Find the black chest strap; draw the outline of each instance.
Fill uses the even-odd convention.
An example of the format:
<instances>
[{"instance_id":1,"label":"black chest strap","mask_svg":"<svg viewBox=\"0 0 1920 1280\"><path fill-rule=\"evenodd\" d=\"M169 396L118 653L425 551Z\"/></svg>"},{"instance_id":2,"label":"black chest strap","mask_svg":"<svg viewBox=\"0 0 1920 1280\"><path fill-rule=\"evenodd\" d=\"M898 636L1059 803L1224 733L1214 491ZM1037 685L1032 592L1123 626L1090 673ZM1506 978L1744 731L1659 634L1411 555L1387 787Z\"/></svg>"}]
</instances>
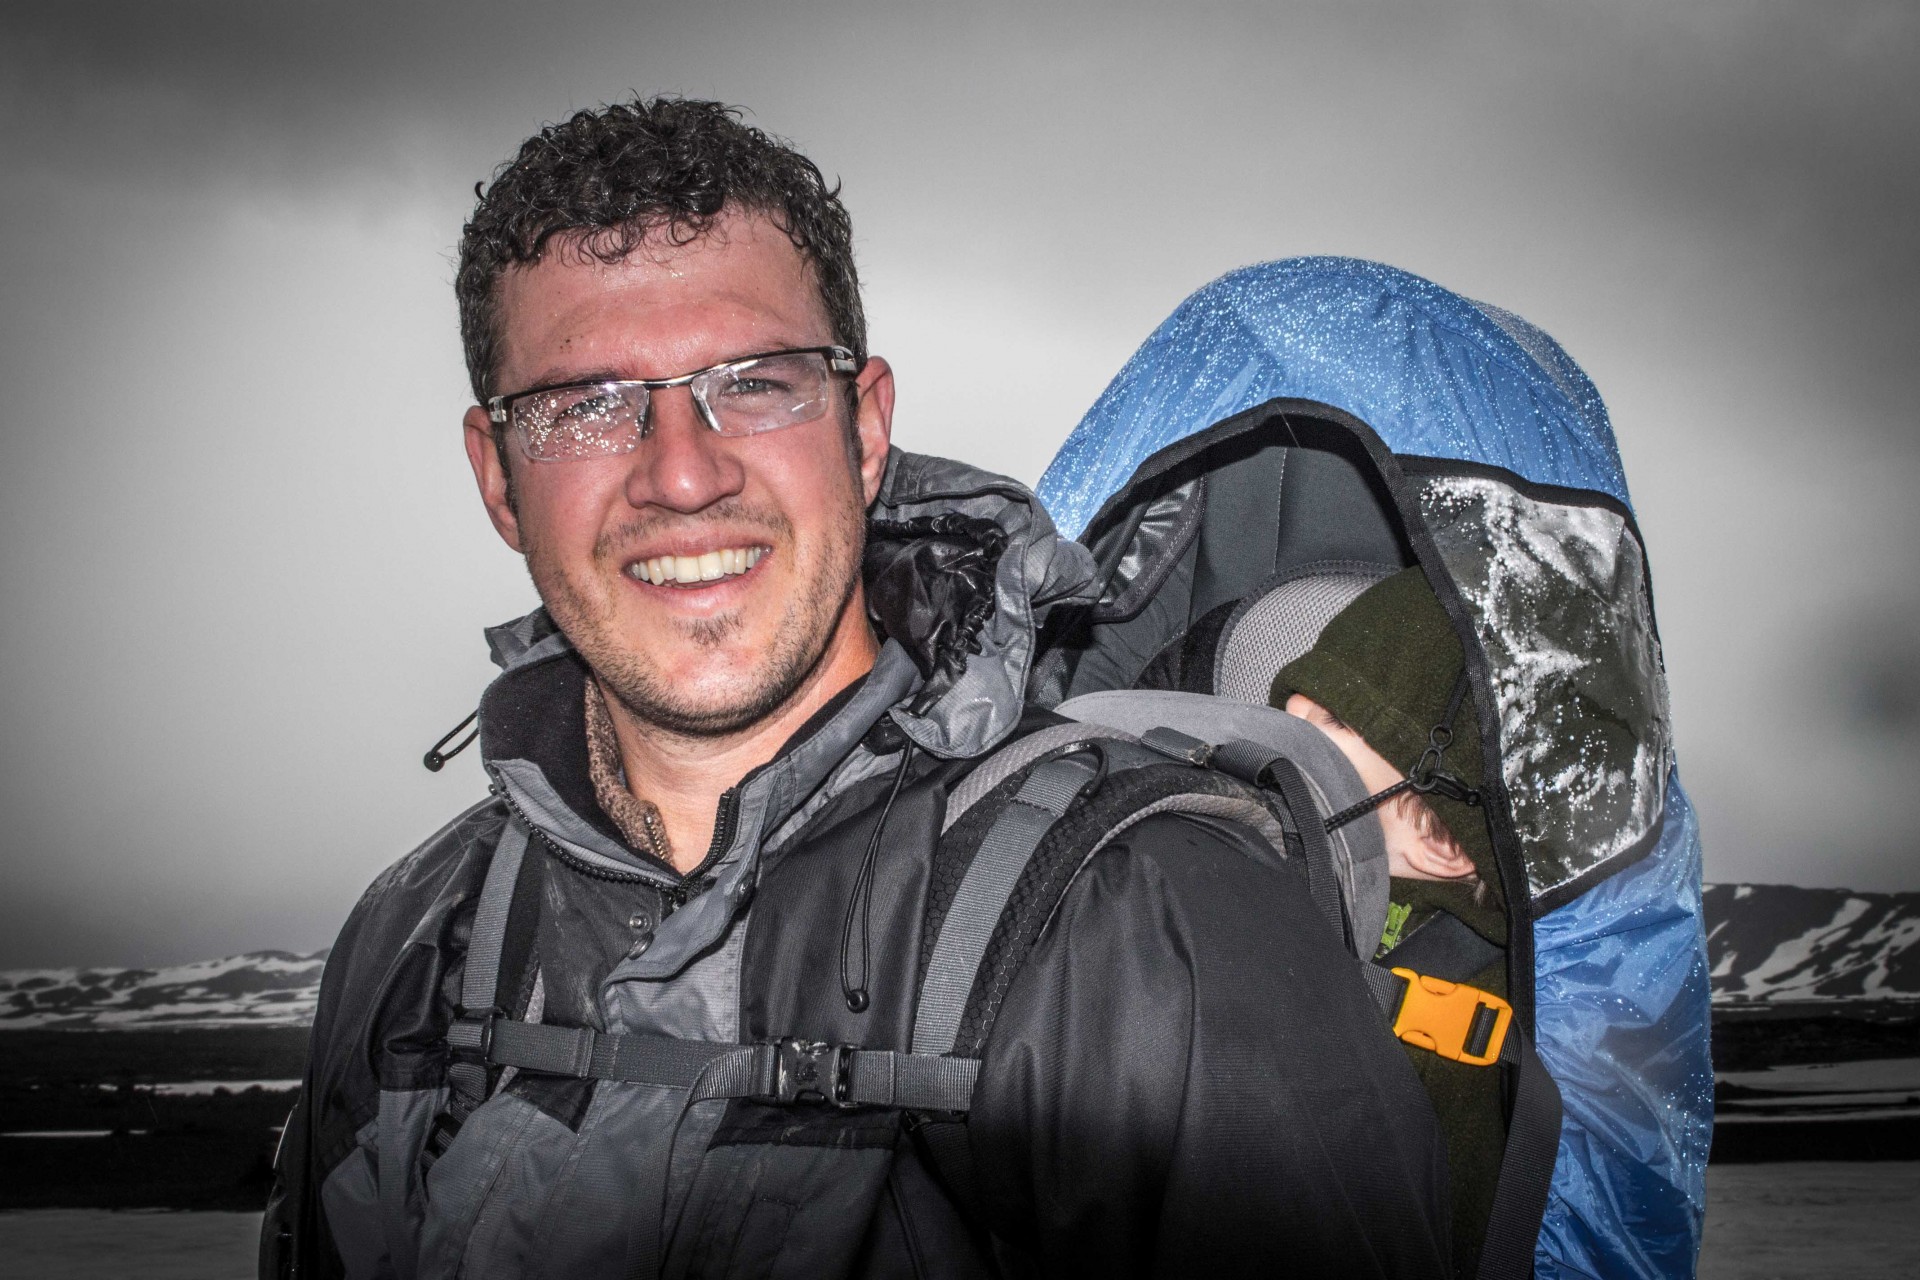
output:
<instances>
[{"instance_id":1,"label":"black chest strap","mask_svg":"<svg viewBox=\"0 0 1920 1280\"><path fill-rule=\"evenodd\" d=\"M448 1044L457 1059L485 1068L513 1067L532 1074L659 1085L690 1090L690 1102L727 1098L748 1098L771 1103L821 1103L843 1107L874 1106L962 1112L969 1107L979 1060L871 1049L790 1038L744 1045L638 1033L612 1034L581 1028L523 1022L497 1016L458 1019L449 1030Z\"/></svg>"}]
</instances>

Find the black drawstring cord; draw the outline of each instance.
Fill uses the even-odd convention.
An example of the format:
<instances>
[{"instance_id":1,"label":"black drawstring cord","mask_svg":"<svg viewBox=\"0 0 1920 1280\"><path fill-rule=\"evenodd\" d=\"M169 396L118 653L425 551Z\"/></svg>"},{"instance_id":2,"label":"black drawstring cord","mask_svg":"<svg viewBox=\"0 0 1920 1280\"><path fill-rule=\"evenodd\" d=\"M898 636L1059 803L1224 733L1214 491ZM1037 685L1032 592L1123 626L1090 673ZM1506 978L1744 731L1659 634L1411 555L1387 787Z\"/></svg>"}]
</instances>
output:
<instances>
[{"instance_id":1,"label":"black drawstring cord","mask_svg":"<svg viewBox=\"0 0 1920 1280\"><path fill-rule=\"evenodd\" d=\"M1453 740L1452 725L1460 710L1468 690L1468 677L1464 665L1454 685L1444 717L1430 732L1428 745L1407 776L1386 789L1369 796L1326 820L1325 829L1330 833L1410 789L1422 795L1437 792L1446 797L1471 806L1478 806L1481 802L1480 794L1457 777L1440 771L1443 755Z\"/></svg>"},{"instance_id":2,"label":"black drawstring cord","mask_svg":"<svg viewBox=\"0 0 1920 1280\"><path fill-rule=\"evenodd\" d=\"M436 772L441 770L445 764L474 741L478 734L477 727L456 745L447 748L448 742L477 721L477 709L439 739L425 755L422 762L427 770Z\"/></svg>"},{"instance_id":3,"label":"black drawstring cord","mask_svg":"<svg viewBox=\"0 0 1920 1280\"><path fill-rule=\"evenodd\" d=\"M1325 830L1330 833L1371 811L1412 787L1411 779L1404 778L1389 787L1371 795L1325 820Z\"/></svg>"},{"instance_id":4,"label":"black drawstring cord","mask_svg":"<svg viewBox=\"0 0 1920 1280\"><path fill-rule=\"evenodd\" d=\"M1454 739L1452 725L1460 710L1468 689L1467 671L1463 665L1454 685L1444 717L1430 732L1428 746L1408 774L1407 780L1412 789L1423 795L1436 792L1457 802L1477 807L1481 802L1480 794L1459 778L1441 771L1442 757Z\"/></svg>"},{"instance_id":5,"label":"black drawstring cord","mask_svg":"<svg viewBox=\"0 0 1920 1280\"><path fill-rule=\"evenodd\" d=\"M855 1013L863 1012L870 1006L870 995L866 987L870 958L871 909L878 850L885 823L907 777L915 749L913 741L907 740L903 746L890 791L874 827L855 881L843 925L841 944L840 977L843 993L848 1009ZM860 957L858 982L852 981L849 969L853 925L857 910L860 921L859 953Z\"/></svg>"}]
</instances>

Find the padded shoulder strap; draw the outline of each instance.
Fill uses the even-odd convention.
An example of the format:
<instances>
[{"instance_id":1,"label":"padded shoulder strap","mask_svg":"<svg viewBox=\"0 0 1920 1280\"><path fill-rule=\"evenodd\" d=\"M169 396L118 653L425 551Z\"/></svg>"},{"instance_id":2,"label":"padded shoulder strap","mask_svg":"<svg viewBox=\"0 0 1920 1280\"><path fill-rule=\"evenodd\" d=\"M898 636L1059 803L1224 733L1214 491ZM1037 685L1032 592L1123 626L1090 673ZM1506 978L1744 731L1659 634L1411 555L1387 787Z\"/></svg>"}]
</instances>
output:
<instances>
[{"instance_id":1,"label":"padded shoulder strap","mask_svg":"<svg viewBox=\"0 0 1920 1280\"><path fill-rule=\"evenodd\" d=\"M455 1051L473 1047L473 1024L496 1010L508 924L530 834L520 817L512 816L502 831L484 882L470 932L468 949L462 973L461 1005L448 1032L448 1046ZM435 1117L420 1161L428 1167L444 1152L461 1125L488 1097L492 1066L471 1056L455 1056L447 1068L448 1097L441 1112Z\"/></svg>"},{"instance_id":2,"label":"padded shoulder strap","mask_svg":"<svg viewBox=\"0 0 1920 1280\"><path fill-rule=\"evenodd\" d=\"M1003 782L1043 757L1073 745L1102 739L1134 741L1133 734L1107 726L1074 721L1046 727L1001 746L976 765L948 795L942 825L943 836L975 805Z\"/></svg>"},{"instance_id":3,"label":"padded shoulder strap","mask_svg":"<svg viewBox=\"0 0 1920 1280\"><path fill-rule=\"evenodd\" d=\"M917 1004L911 1056L953 1053L977 986L1009 983L1025 959L1025 951L1016 947L990 975L981 973L1013 893L1043 842L1076 801L1105 780L1109 756L1118 756L1113 773L1129 777L1143 764L1165 763L1130 734L1095 724L1072 723L1050 726L1009 744L981 763L951 795L943 834L970 809L1023 768L1033 770L990 826L942 920ZM1088 847L1067 849L1059 867L1039 869L1046 884L1035 897L1040 909L1024 932L1037 932L1065 893L1074 872L1127 827L1157 812L1182 811L1260 826L1276 845L1284 837L1277 821L1251 796L1214 794L1202 781L1223 782L1197 771L1157 792L1120 798L1112 821L1088 826ZM928 1166L969 1218L978 1218L980 1198L966 1123L957 1115L917 1117L909 1129ZM1101 741L1137 745L1106 750ZM977 1058L940 1059L978 1066ZM1069 753L1045 761L1046 754L1064 750Z\"/></svg>"},{"instance_id":4,"label":"padded shoulder strap","mask_svg":"<svg viewBox=\"0 0 1920 1280\"><path fill-rule=\"evenodd\" d=\"M1105 766L1082 752L1049 760L1036 767L996 819L967 869L941 927L919 995L911 1045L915 1054L944 1054L952 1052L960 1023L989 941L1020 876L1045 835ZM1065 743L1087 738L1085 725L1055 726L1020 740L1016 747L1063 729L1075 731ZM1001 752L980 767L984 769L1009 752Z\"/></svg>"},{"instance_id":5,"label":"padded shoulder strap","mask_svg":"<svg viewBox=\"0 0 1920 1280\"><path fill-rule=\"evenodd\" d=\"M1081 695L1060 704L1055 711L1074 719L1111 725L1140 735L1161 727L1218 748L1202 754L1209 763L1252 780L1275 754L1295 763L1322 815L1334 814L1371 794L1349 762L1329 738L1311 724L1275 708L1235 702L1221 697L1160 690L1115 690ZM1385 923L1390 894L1388 860L1379 821L1368 819L1343 826L1328 835L1341 896L1356 939L1378 939Z\"/></svg>"}]
</instances>

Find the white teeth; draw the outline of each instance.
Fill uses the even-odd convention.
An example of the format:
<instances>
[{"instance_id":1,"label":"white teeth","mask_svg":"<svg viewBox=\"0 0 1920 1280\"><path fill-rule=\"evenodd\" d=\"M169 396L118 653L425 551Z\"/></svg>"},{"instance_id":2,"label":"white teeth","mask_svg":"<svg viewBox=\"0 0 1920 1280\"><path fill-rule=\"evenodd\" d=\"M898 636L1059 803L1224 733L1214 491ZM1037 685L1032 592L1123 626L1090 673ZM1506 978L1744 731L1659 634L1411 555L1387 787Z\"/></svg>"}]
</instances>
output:
<instances>
[{"instance_id":1,"label":"white teeth","mask_svg":"<svg viewBox=\"0 0 1920 1280\"><path fill-rule=\"evenodd\" d=\"M744 573L756 565L768 549L763 547L735 547L718 549L691 556L668 555L629 564L626 571L630 577L658 586L673 582L689 583L713 581Z\"/></svg>"}]
</instances>

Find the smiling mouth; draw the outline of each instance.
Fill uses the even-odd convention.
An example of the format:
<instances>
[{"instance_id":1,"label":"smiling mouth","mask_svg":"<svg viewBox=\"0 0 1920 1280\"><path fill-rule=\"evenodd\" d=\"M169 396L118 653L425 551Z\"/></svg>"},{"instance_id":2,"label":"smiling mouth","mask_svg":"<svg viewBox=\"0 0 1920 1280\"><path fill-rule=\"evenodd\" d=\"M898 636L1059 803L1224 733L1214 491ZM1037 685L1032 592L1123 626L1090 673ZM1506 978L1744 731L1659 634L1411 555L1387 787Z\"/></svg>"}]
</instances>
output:
<instances>
[{"instance_id":1,"label":"smiling mouth","mask_svg":"<svg viewBox=\"0 0 1920 1280\"><path fill-rule=\"evenodd\" d=\"M656 585L695 586L740 576L751 570L770 549L764 546L748 546L712 550L696 555L667 555L628 564L624 571L631 579Z\"/></svg>"}]
</instances>

